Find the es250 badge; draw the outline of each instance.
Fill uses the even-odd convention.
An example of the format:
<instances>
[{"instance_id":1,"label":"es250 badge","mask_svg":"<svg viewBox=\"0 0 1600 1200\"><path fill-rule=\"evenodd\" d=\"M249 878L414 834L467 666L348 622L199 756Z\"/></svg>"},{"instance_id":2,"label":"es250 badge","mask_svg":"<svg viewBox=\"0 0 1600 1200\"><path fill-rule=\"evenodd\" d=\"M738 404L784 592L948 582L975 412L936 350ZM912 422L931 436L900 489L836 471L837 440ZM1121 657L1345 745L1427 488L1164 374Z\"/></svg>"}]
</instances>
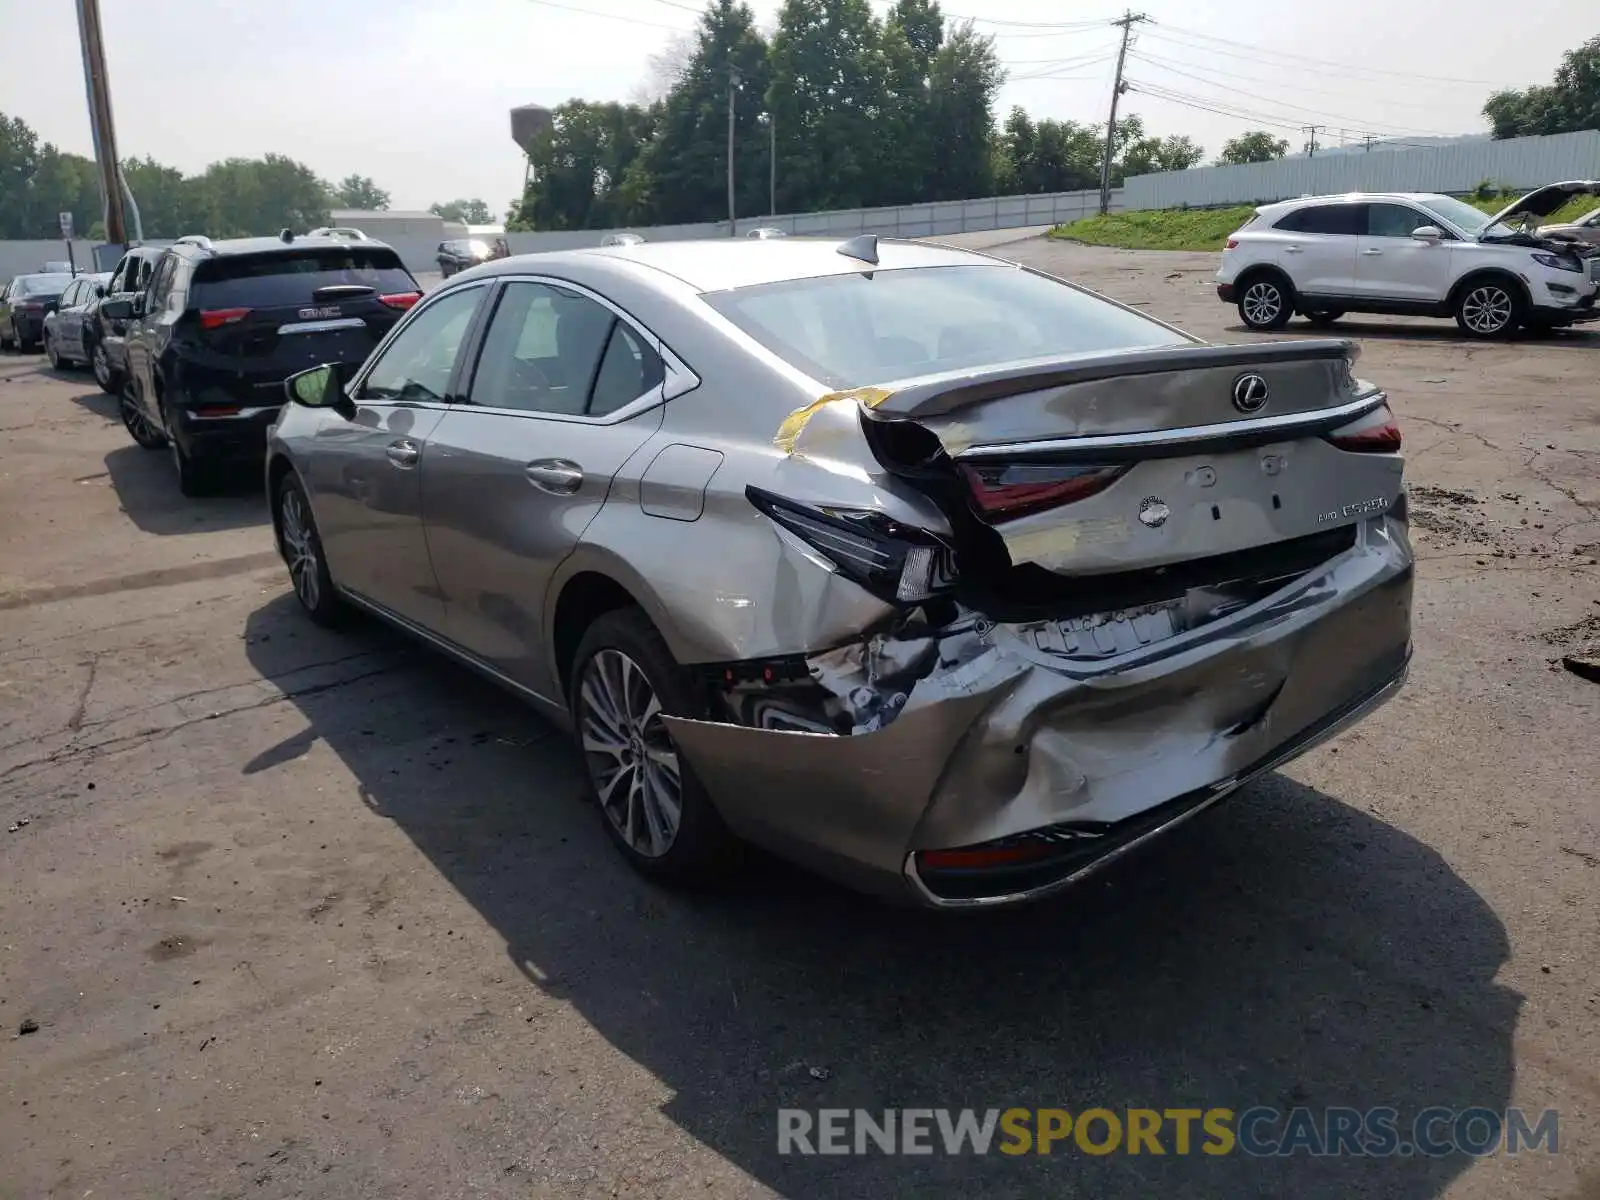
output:
<instances>
[{"instance_id":1,"label":"es250 badge","mask_svg":"<svg viewBox=\"0 0 1600 1200\"><path fill-rule=\"evenodd\" d=\"M1377 497L1346 505L1339 509L1320 514L1317 519L1319 524L1343 520L1383 512L1388 506L1388 501L1382 497Z\"/></svg>"}]
</instances>

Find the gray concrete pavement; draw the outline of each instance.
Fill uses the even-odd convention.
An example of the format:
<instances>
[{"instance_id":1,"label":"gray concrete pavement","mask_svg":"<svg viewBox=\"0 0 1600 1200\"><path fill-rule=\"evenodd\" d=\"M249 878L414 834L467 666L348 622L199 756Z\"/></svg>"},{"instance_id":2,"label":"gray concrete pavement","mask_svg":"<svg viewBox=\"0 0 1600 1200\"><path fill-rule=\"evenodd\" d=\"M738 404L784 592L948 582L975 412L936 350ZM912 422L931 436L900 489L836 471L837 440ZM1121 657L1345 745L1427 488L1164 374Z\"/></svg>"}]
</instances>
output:
<instances>
[{"instance_id":1,"label":"gray concrete pavement","mask_svg":"<svg viewBox=\"0 0 1600 1200\"><path fill-rule=\"evenodd\" d=\"M1391 387L1407 438L1420 569L1413 682L1376 718L1058 903L964 921L888 910L774 866L718 894L683 897L649 887L620 864L580 795L579 762L548 726L507 696L380 628L319 631L295 612L254 481L204 503L180 499L166 457L134 447L90 379L11 354L0 361L0 826L0 924L0 1197L637 1197L1032 1196L1559 1197L1600 1196L1600 688L1551 667L1560 647L1600 628L1600 334L1469 346L1446 324L1370 320L1346 327L1365 345L1362 373ZM784 1158L775 1152L777 1107L1230 1106L1559 1108L1562 1151L1480 1159L1139 1156ZM1025 241L1003 252L1073 277L1210 337L1245 338L1210 290L1210 256L1123 253Z\"/></svg>"}]
</instances>

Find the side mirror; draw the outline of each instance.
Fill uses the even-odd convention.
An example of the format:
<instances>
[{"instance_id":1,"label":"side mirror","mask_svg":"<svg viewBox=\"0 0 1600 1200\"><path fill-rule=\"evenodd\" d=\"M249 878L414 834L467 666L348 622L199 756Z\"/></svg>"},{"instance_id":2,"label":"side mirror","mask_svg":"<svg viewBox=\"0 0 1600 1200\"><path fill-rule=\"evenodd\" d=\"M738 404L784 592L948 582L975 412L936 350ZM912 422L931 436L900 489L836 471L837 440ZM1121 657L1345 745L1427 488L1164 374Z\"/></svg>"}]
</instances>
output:
<instances>
[{"instance_id":1,"label":"side mirror","mask_svg":"<svg viewBox=\"0 0 1600 1200\"><path fill-rule=\"evenodd\" d=\"M147 293L141 293L132 299L132 317L138 317L142 316L146 313Z\"/></svg>"},{"instance_id":2,"label":"side mirror","mask_svg":"<svg viewBox=\"0 0 1600 1200\"><path fill-rule=\"evenodd\" d=\"M133 314L133 302L127 299L112 299L103 304L100 311L103 317L109 320L118 321L125 321L131 318Z\"/></svg>"},{"instance_id":3,"label":"side mirror","mask_svg":"<svg viewBox=\"0 0 1600 1200\"><path fill-rule=\"evenodd\" d=\"M107 295L105 286L98 283L94 285L96 298L102 299Z\"/></svg>"},{"instance_id":4,"label":"side mirror","mask_svg":"<svg viewBox=\"0 0 1600 1200\"><path fill-rule=\"evenodd\" d=\"M1414 229L1410 235L1413 239L1427 243L1437 243L1443 240L1443 232L1439 227L1431 225L1424 225Z\"/></svg>"},{"instance_id":5,"label":"side mirror","mask_svg":"<svg viewBox=\"0 0 1600 1200\"><path fill-rule=\"evenodd\" d=\"M291 375L285 380L284 389L289 400L306 407L331 409L348 418L355 416L355 407L345 394L344 385L348 373L342 363L325 363Z\"/></svg>"}]
</instances>

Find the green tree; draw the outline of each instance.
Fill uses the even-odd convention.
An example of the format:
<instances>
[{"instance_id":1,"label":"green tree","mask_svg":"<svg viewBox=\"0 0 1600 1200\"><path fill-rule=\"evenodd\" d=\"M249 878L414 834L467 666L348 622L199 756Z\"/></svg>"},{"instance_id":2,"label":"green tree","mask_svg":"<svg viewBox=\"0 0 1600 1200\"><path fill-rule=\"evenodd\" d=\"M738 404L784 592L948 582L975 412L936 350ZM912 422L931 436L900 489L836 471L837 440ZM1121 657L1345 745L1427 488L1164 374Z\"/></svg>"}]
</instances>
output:
<instances>
[{"instance_id":1,"label":"green tree","mask_svg":"<svg viewBox=\"0 0 1600 1200\"><path fill-rule=\"evenodd\" d=\"M1123 151L1119 162L1114 170L1114 177L1118 182L1132 176L1162 172L1186 170L1199 164L1204 159L1204 150L1186 135L1170 135L1166 137L1142 137L1132 140Z\"/></svg>"},{"instance_id":2,"label":"green tree","mask_svg":"<svg viewBox=\"0 0 1600 1200\"><path fill-rule=\"evenodd\" d=\"M977 34L970 21L956 27L943 42L931 63L929 119L933 142L925 193L929 200L970 198L993 194L995 186L994 100L1006 77L990 36Z\"/></svg>"},{"instance_id":3,"label":"green tree","mask_svg":"<svg viewBox=\"0 0 1600 1200\"><path fill-rule=\"evenodd\" d=\"M19 238L26 236L29 218L28 208L29 186L39 164L37 135L23 120L0 113L0 237Z\"/></svg>"},{"instance_id":4,"label":"green tree","mask_svg":"<svg viewBox=\"0 0 1600 1200\"><path fill-rule=\"evenodd\" d=\"M147 157L143 159L127 159L123 165L123 174L138 206L144 233L147 238L175 238L187 234L205 232L208 214L199 188L194 180L186 178L182 172ZM128 228L130 236L134 233L130 215Z\"/></svg>"},{"instance_id":5,"label":"green tree","mask_svg":"<svg viewBox=\"0 0 1600 1200\"><path fill-rule=\"evenodd\" d=\"M429 211L448 221L466 224L475 224L479 225L493 223L493 215L487 203L481 199L459 199L431 205Z\"/></svg>"},{"instance_id":6,"label":"green tree","mask_svg":"<svg viewBox=\"0 0 1600 1200\"><path fill-rule=\"evenodd\" d=\"M310 168L285 156L270 154L261 159L230 158L213 164L191 182L202 215L203 232L214 237L265 235L283 228L302 230L329 223L329 188Z\"/></svg>"},{"instance_id":7,"label":"green tree","mask_svg":"<svg viewBox=\"0 0 1600 1200\"><path fill-rule=\"evenodd\" d=\"M1564 54L1551 85L1495 92L1486 103L1483 112L1490 122L1494 138L1544 135L1600 128L1600 35Z\"/></svg>"},{"instance_id":8,"label":"green tree","mask_svg":"<svg viewBox=\"0 0 1600 1200\"><path fill-rule=\"evenodd\" d=\"M573 100L554 108L552 126L541 135L531 154L536 169L513 225L519 228L544 229L604 228L630 223L631 202L624 187L630 170L649 141L654 114L638 106ZM488 216L486 204L471 214Z\"/></svg>"},{"instance_id":9,"label":"green tree","mask_svg":"<svg viewBox=\"0 0 1600 1200\"><path fill-rule=\"evenodd\" d=\"M369 177L351 174L334 187L331 198L332 202L342 208L375 211L387 210L390 205L390 194L379 186Z\"/></svg>"},{"instance_id":10,"label":"green tree","mask_svg":"<svg viewBox=\"0 0 1600 1200\"><path fill-rule=\"evenodd\" d=\"M1035 124L1022 108L1014 106L1006 121L1000 143L1003 175L997 181L1004 192L1011 194L1032 194L1095 188L1099 184L1104 142L1099 130L1070 121L1041 120Z\"/></svg>"},{"instance_id":11,"label":"green tree","mask_svg":"<svg viewBox=\"0 0 1600 1200\"><path fill-rule=\"evenodd\" d=\"M1266 131L1254 130L1226 141L1217 161L1221 164L1246 164L1273 161L1284 158L1290 145L1286 139L1279 138Z\"/></svg>"}]
</instances>

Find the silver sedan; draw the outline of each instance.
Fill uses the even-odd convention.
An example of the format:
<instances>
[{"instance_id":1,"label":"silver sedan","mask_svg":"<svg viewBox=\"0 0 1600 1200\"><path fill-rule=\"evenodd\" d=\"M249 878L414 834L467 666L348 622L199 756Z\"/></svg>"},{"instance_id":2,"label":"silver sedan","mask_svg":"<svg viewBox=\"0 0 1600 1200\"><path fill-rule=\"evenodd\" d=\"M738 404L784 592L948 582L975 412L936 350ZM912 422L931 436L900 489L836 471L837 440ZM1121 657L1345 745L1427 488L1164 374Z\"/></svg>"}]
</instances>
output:
<instances>
[{"instance_id":1,"label":"silver sedan","mask_svg":"<svg viewBox=\"0 0 1600 1200\"><path fill-rule=\"evenodd\" d=\"M937 907L992 905L1046 896L1175 825L1355 721L1396 692L1409 664L1412 573L1398 428L1383 392L1354 376L1355 347L1334 339L1216 347L1064 281L980 254L869 237L636 244L512 258L461 273L414 308L362 365L319 367L295 377L270 441L267 474L278 543L310 618L330 624L353 607L381 617L500 682L575 733L612 841L640 870L682 882L719 871L752 842L863 888Z\"/></svg>"}]
</instances>

